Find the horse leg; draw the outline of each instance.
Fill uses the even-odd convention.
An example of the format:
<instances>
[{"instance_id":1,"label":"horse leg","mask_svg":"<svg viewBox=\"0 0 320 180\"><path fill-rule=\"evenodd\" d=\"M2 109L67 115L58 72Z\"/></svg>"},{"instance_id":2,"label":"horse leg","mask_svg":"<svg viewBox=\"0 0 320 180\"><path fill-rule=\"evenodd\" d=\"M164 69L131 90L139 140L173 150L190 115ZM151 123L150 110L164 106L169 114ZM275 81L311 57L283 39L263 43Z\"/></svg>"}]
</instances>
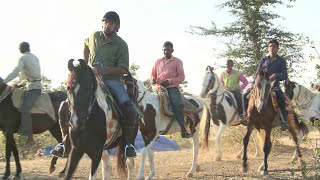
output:
<instances>
[{"instance_id":1,"label":"horse leg","mask_svg":"<svg viewBox=\"0 0 320 180\"><path fill-rule=\"evenodd\" d=\"M69 159L68 157L65 165L65 166L63 170L59 172L58 177L60 177L60 178L64 176L66 171L69 160Z\"/></svg>"},{"instance_id":2,"label":"horse leg","mask_svg":"<svg viewBox=\"0 0 320 180\"><path fill-rule=\"evenodd\" d=\"M260 131L256 131L255 133L255 137L254 135L253 138L255 144L256 150L255 157L257 158L262 156L262 150L260 150L264 147L262 146L266 135L265 132L266 131L261 130Z\"/></svg>"},{"instance_id":3,"label":"horse leg","mask_svg":"<svg viewBox=\"0 0 320 180\"><path fill-rule=\"evenodd\" d=\"M127 180L131 180L132 179L134 164L134 158L128 158L127 157L126 162L128 173Z\"/></svg>"},{"instance_id":4,"label":"horse leg","mask_svg":"<svg viewBox=\"0 0 320 180\"><path fill-rule=\"evenodd\" d=\"M103 150L101 159L102 163L102 176L103 180L105 180L110 179L112 171L112 167L109 154L108 150Z\"/></svg>"},{"instance_id":5,"label":"horse leg","mask_svg":"<svg viewBox=\"0 0 320 180\"><path fill-rule=\"evenodd\" d=\"M137 180L144 180L144 176L145 160L146 156L148 153L148 147L152 145L149 145L153 143L151 141L151 143L147 145L147 146L143 148L141 156L141 164L139 170L139 174Z\"/></svg>"},{"instance_id":6,"label":"horse leg","mask_svg":"<svg viewBox=\"0 0 320 180\"><path fill-rule=\"evenodd\" d=\"M298 140L296 140L293 138L295 142L296 146L296 149L292 158L292 161L296 161L298 159L298 155L300 158L301 156L300 149L297 147L301 147L300 146L303 136L303 132L300 130L298 134L294 134L298 136L297 137L296 139ZM294 137L293 133L291 133L293 137ZM300 156L299 155L300 153Z\"/></svg>"},{"instance_id":7,"label":"horse leg","mask_svg":"<svg viewBox=\"0 0 320 180\"><path fill-rule=\"evenodd\" d=\"M247 127L247 132L244 138L243 139L243 147L244 145L243 150L243 172L247 172L248 171L247 156L247 148L249 141L249 139L253 129L253 126L250 120L249 119L249 123Z\"/></svg>"},{"instance_id":8,"label":"horse leg","mask_svg":"<svg viewBox=\"0 0 320 180\"><path fill-rule=\"evenodd\" d=\"M150 180L151 180L154 175L155 175L154 160L154 156L152 148L152 143L150 143L147 149L148 151L148 156L150 167L150 172L147 178L145 179Z\"/></svg>"},{"instance_id":9,"label":"horse leg","mask_svg":"<svg viewBox=\"0 0 320 180\"><path fill-rule=\"evenodd\" d=\"M296 145L296 150L294 156L292 158L293 161L297 160L296 156L298 156L299 160L302 157L300 149L300 145L303 134L301 131L298 136L294 129L290 128L289 131L291 134Z\"/></svg>"},{"instance_id":10,"label":"horse leg","mask_svg":"<svg viewBox=\"0 0 320 180\"><path fill-rule=\"evenodd\" d=\"M271 150L272 145L270 137L271 135L271 128L267 128L265 131L266 133L264 145L263 151L264 149L264 158L263 162L259 168L258 169L259 172L262 168L263 170L262 175L268 175L268 169L267 171L268 166L267 161L269 154Z\"/></svg>"},{"instance_id":11,"label":"horse leg","mask_svg":"<svg viewBox=\"0 0 320 180\"><path fill-rule=\"evenodd\" d=\"M22 170L19 157L18 150L16 144L16 143L13 136L12 137L12 150L15 161L16 167L16 172L15 177L20 177L20 174Z\"/></svg>"},{"instance_id":12,"label":"horse leg","mask_svg":"<svg viewBox=\"0 0 320 180\"><path fill-rule=\"evenodd\" d=\"M78 164L84 153L84 152L78 150L73 147L71 150L68 160L67 170L66 174L66 178L64 179L69 180L70 180Z\"/></svg>"},{"instance_id":13,"label":"horse leg","mask_svg":"<svg viewBox=\"0 0 320 180\"><path fill-rule=\"evenodd\" d=\"M11 146L9 141L13 141L11 140L13 139L8 137L12 135L9 135L9 132L5 132L7 133L4 133L6 140L6 167L5 172L2 178L3 179L7 179L10 175L11 174L10 171L10 164L11 150Z\"/></svg>"},{"instance_id":14,"label":"horse leg","mask_svg":"<svg viewBox=\"0 0 320 180\"><path fill-rule=\"evenodd\" d=\"M59 123L57 123L53 126L54 127L49 130L52 136L56 139L58 143L61 143L62 139L62 135L60 130ZM51 161L49 169L49 173L52 174L55 170L56 168L55 167L58 157L53 157Z\"/></svg>"},{"instance_id":15,"label":"horse leg","mask_svg":"<svg viewBox=\"0 0 320 180\"><path fill-rule=\"evenodd\" d=\"M224 131L226 127L225 123L224 125L221 121L219 121L220 127L216 136L217 147L216 154L216 159L214 160L219 161L221 161L222 151L222 145L221 138Z\"/></svg>"},{"instance_id":16,"label":"horse leg","mask_svg":"<svg viewBox=\"0 0 320 180\"><path fill-rule=\"evenodd\" d=\"M198 154L199 144L198 132L196 131L193 136L192 138L193 140L193 160L191 168L187 174L187 177L192 177L197 168L197 158Z\"/></svg>"},{"instance_id":17,"label":"horse leg","mask_svg":"<svg viewBox=\"0 0 320 180\"><path fill-rule=\"evenodd\" d=\"M102 150L100 150L96 152L91 153L93 152L87 153L91 160L91 171L89 176L89 180L95 180L98 166L99 166L100 161L102 158Z\"/></svg>"}]
</instances>

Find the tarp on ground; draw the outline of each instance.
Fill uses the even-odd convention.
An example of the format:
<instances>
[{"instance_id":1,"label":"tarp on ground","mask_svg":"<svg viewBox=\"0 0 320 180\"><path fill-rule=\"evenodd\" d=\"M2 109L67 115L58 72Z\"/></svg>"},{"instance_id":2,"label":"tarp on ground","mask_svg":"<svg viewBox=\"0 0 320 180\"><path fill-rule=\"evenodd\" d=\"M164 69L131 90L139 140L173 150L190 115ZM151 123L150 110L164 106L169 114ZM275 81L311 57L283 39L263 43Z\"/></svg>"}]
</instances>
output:
<instances>
[{"instance_id":1,"label":"tarp on ground","mask_svg":"<svg viewBox=\"0 0 320 180\"><path fill-rule=\"evenodd\" d=\"M153 143L152 148L152 150L157 151L171 151L178 150L179 148L177 144L174 140L171 140L163 136L159 136ZM139 131L135 140L135 147L138 152L140 152L143 148L145 145L140 131ZM42 149L42 155L46 156L50 155L51 150L55 149L54 148L51 144L47 147ZM110 154L114 154L115 153L115 149L111 149L109 152Z\"/></svg>"}]
</instances>

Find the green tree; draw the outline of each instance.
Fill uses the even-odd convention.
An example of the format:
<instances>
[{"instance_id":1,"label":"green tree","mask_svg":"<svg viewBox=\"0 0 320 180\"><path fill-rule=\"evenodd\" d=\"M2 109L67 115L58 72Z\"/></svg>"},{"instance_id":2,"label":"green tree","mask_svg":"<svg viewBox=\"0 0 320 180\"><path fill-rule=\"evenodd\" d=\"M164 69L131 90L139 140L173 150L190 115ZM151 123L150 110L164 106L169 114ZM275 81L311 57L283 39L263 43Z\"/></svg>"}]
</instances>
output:
<instances>
[{"instance_id":1,"label":"green tree","mask_svg":"<svg viewBox=\"0 0 320 180\"><path fill-rule=\"evenodd\" d=\"M249 75L254 74L260 61L267 52L267 42L275 38L280 42L280 49L279 54L287 59L287 62L290 73L293 66L302 69L305 67L300 66L303 59L303 55L302 50L306 43L305 38L300 34L295 34L284 30L282 27L274 25L273 20L280 18L280 16L270 11L270 7L275 7L279 5L286 5L289 7L292 0L288 0L286 4L281 0L227 0L218 6L219 8L228 10L228 11L235 19L231 24L219 29L213 21L210 29L199 26L190 26L191 34L209 35L221 37L227 48L227 50L220 54L221 57L236 60L238 68L243 70Z\"/></svg>"},{"instance_id":2,"label":"green tree","mask_svg":"<svg viewBox=\"0 0 320 180\"><path fill-rule=\"evenodd\" d=\"M136 72L139 68L140 70L140 66L134 63L133 62L129 68L129 70L132 76L136 76L137 73Z\"/></svg>"}]
</instances>

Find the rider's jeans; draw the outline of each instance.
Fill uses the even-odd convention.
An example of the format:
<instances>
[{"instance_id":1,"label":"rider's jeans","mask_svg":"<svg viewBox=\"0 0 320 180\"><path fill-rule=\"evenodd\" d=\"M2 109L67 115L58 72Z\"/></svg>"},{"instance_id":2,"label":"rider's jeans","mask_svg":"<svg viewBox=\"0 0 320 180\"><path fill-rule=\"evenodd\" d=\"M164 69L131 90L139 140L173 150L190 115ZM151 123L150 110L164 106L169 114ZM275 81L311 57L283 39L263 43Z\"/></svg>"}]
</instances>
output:
<instances>
[{"instance_id":1,"label":"rider's jeans","mask_svg":"<svg viewBox=\"0 0 320 180\"><path fill-rule=\"evenodd\" d=\"M18 129L19 134L26 136L30 136L33 134L32 127L32 121L30 112L32 107L40 95L41 91L41 89L31 89L33 90L29 90L24 93L24 99L23 103L21 107L21 121L20 125L19 130Z\"/></svg>"},{"instance_id":2,"label":"rider's jeans","mask_svg":"<svg viewBox=\"0 0 320 180\"><path fill-rule=\"evenodd\" d=\"M169 94L170 104L172 108L172 110L174 114L175 119L177 120L180 126L180 127L184 129L184 117L183 110L184 106L179 89L176 87L170 87L172 88L167 88L168 94Z\"/></svg>"}]
</instances>

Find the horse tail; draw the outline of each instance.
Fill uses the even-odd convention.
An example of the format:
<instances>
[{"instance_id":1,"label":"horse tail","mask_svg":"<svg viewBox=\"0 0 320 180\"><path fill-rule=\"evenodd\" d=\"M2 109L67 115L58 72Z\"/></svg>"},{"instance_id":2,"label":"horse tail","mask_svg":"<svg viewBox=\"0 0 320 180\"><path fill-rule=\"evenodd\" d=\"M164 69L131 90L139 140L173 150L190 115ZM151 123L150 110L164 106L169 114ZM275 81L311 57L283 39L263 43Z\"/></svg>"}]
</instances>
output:
<instances>
[{"instance_id":1,"label":"horse tail","mask_svg":"<svg viewBox=\"0 0 320 180\"><path fill-rule=\"evenodd\" d=\"M298 119L298 116L294 111L293 116L294 114L294 119L297 129L298 130L302 132L302 136L308 135L309 131L309 129L305 122L302 121Z\"/></svg>"},{"instance_id":2,"label":"horse tail","mask_svg":"<svg viewBox=\"0 0 320 180\"><path fill-rule=\"evenodd\" d=\"M117 166L117 170L119 175L125 175L123 176L127 177L127 173L125 172L127 172L126 163L125 150L126 144L124 140L122 139L119 146L116 147Z\"/></svg>"},{"instance_id":3,"label":"horse tail","mask_svg":"<svg viewBox=\"0 0 320 180\"><path fill-rule=\"evenodd\" d=\"M208 150L209 149L208 146L208 140L210 129L210 121L211 117L210 112L208 106L204 103L203 102L204 106L203 113L207 112L206 113L206 117L205 121L201 120L201 132L200 134L201 144L203 144L203 148ZM203 119L202 117L201 119Z\"/></svg>"}]
</instances>

